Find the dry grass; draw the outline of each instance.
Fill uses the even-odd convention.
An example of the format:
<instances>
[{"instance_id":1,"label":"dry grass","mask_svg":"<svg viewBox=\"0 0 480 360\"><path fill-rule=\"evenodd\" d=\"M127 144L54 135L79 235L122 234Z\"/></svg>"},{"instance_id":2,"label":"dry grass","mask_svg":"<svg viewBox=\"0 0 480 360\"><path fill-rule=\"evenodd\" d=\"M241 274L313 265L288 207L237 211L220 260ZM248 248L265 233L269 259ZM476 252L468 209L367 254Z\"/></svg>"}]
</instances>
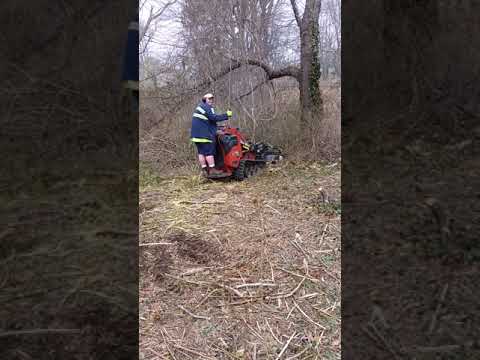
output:
<instances>
[{"instance_id":1,"label":"dry grass","mask_svg":"<svg viewBox=\"0 0 480 360\"><path fill-rule=\"evenodd\" d=\"M140 193L140 270L140 325L141 359L340 359L340 242L339 189L340 175L338 166L327 167L314 162L297 164L289 163L269 169L255 177L243 182L212 182L195 175L158 178L151 174L142 178ZM328 194L329 203L322 202L321 189Z\"/></svg>"}]
</instances>

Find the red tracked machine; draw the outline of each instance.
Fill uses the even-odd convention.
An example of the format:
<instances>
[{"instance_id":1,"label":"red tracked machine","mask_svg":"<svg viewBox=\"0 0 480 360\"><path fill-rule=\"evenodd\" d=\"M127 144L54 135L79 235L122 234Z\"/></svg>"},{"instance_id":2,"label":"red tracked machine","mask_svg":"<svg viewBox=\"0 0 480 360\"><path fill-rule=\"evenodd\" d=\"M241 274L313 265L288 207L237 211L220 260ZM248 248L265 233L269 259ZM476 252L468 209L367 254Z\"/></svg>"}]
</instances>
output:
<instances>
[{"instance_id":1,"label":"red tracked machine","mask_svg":"<svg viewBox=\"0 0 480 360\"><path fill-rule=\"evenodd\" d=\"M207 175L208 178L233 178L237 180L242 180L254 175L268 163L275 163L283 159L280 149L265 143L253 143L247 140L245 136L236 128L225 126L219 126L217 132L216 152L215 159L216 169L221 171L221 174Z\"/></svg>"}]
</instances>

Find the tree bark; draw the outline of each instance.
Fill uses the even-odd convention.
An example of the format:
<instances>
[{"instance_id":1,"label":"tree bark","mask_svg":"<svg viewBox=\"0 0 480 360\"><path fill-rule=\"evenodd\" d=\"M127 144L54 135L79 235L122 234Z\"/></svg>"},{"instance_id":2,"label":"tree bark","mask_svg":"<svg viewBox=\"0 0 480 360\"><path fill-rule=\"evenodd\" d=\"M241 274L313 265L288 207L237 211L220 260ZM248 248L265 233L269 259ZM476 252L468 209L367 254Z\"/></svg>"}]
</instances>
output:
<instances>
[{"instance_id":1,"label":"tree bark","mask_svg":"<svg viewBox=\"0 0 480 360\"><path fill-rule=\"evenodd\" d=\"M291 0L297 22L300 29L301 51L300 57L301 61L300 68L301 68L299 81L300 91L301 119L302 126L311 123L311 119L321 117L323 112L323 102L319 88L319 82L321 74L318 53L318 22L321 5L321 0L307 0L304 13L302 19L300 20L295 1Z\"/></svg>"}]
</instances>

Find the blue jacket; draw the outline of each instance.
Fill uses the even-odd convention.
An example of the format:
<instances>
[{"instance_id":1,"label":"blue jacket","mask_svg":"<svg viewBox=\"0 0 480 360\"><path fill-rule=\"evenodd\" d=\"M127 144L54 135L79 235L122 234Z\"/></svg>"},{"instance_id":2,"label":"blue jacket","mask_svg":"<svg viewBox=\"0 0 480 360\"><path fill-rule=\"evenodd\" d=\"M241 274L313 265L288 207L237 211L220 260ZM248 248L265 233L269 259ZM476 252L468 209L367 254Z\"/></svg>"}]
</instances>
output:
<instances>
[{"instance_id":1,"label":"blue jacket","mask_svg":"<svg viewBox=\"0 0 480 360\"><path fill-rule=\"evenodd\" d=\"M198 139L206 139L215 142L215 138L217 129L217 122L228 120L227 114L220 114L218 115L214 113L214 109L206 103L200 102L196 108L194 112L192 117L191 138L194 142Z\"/></svg>"}]
</instances>

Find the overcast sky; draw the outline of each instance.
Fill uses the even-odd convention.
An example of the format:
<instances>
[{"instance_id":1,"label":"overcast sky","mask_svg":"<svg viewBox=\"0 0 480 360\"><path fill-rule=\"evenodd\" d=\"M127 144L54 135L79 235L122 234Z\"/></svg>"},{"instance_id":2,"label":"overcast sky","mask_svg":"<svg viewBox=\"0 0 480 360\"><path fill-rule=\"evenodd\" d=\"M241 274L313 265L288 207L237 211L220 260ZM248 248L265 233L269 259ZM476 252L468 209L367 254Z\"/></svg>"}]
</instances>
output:
<instances>
[{"instance_id":1,"label":"overcast sky","mask_svg":"<svg viewBox=\"0 0 480 360\"><path fill-rule=\"evenodd\" d=\"M166 11L156 23L156 28L155 35L149 46L149 50L151 54L158 57L162 57L166 53L170 53L172 49L178 46L178 34L182 29L180 24L176 21L175 16L178 12L180 7L179 4L174 4L171 8ZM139 12L140 23L145 23L150 12L151 7L153 6L155 10L160 8L165 1L153 0L147 0L144 6Z\"/></svg>"},{"instance_id":2,"label":"overcast sky","mask_svg":"<svg viewBox=\"0 0 480 360\"><path fill-rule=\"evenodd\" d=\"M181 25L178 21L178 14L180 11L181 1L179 1L169 8L156 23L156 28L155 35L149 46L149 50L150 54L158 58L163 58L176 49L179 45L178 41L180 37L178 35L182 29ZM144 23L147 19L152 6L157 10L162 7L168 0L145 0L145 4L139 13L140 21ZM284 13L292 19L294 19L294 15L290 5L289 1L285 0L285 5ZM297 1L300 12L302 13L304 8L305 0L299 0ZM292 49L285 49L287 54L291 52L292 60L298 56ZM324 5L326 1L324 0Z\"/></svg>"}]
</instances>

